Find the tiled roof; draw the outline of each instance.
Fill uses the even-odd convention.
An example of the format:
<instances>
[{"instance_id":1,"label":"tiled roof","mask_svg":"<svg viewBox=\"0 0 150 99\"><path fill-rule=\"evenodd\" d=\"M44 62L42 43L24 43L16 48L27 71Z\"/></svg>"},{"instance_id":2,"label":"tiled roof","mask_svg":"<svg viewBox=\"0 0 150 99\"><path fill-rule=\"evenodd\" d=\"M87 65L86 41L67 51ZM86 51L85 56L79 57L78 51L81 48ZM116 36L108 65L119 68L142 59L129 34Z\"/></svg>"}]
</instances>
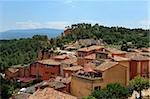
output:
<instances>
[{"instance_id":1,"label":"tiled roof","mask_svg":"<svg viewBox=\"0 0 150 99\"><path fill-rule=\"evenodd\" d=\"M73 46L69 46L65 48L66 50L71 49L76 49L78 48Z\"/></svg>"},{"instance_id":2,"label":"tiled roof","mask_svg":"<svg viewBox=\"0 0 150 99\"><path fill-rule=\"evenodd\" d=\"M8 71L12 73L15 73L19 71L19 69L13 68L8 68Z\"/></svg>"},{"instance_id":3,"label":"tiled roof","mask_svg":"<svg viewBox=\"0 0 150 99\"><path fill-rule=\"evenodd\" d=\"M36 87L39 87L48 86L53 88L56 89L67 87L61 82L55 81L43 81L43 83L42 83Z\"/></svg>"},{"instance_id":4,"label":"tiled roof","mask_svg":"<svg viewBox=\"0 0 150 99\"><path fill-rule=\"evenodd\" d=\"M48 59L44 60L38 61L39 63L51 65L60 65L61 63L56 61L52 59Z\"/></svg>"},{"instance_id":5,"label":"tiled roof","mask_svg":"<svg viewBox=\"0 0 150 99\"><path fill-rule=\"evenodd\" d=\"M17 99L28 99L31 94L25 93L21 93L23 94L18 94L14 95L14 98Z\"/></svg>"},{"instance_id":6,"label":"tiled roof","mask_svg":"<svg viewBox=\"0 0 150 99\"><path fill-rule=\"evenodd\" d=\"M150 48L143 48L142 51L145 52L150 52Z\"/></svg>"},{"instance_id":7,"label":"tiled roof","mask_svg":"<svg viewBox=\"0 0 150 99\"><path fill-rule=\"evenodd\" d=\"M57 55L59 56L55 56L54 59L65 59L67 57L68 59L68 55Z\"/></svg>"},{"instance_id":8,"label":"tiled roof","mask_svg":"<svg viewBox=\"0 0 150 99\"><path fill-rule=\"evenodd\" d=\"M114 60L119 62L120 61L129 61L131 59L127 58L118 56L114 56L113 59Z\"/></svg>"},{"instance_id":9,"label":"tiled roof","mask_svg":"<svg viewBox=\"0 0 150 99\"><path fill-rule=\"evenodd\" d=\"M99 46L93 45L93 46L82 48L77 51L89 52L88 51L96 50L101 48L105 48L103 46Z\"/></svg>"},{"instance_id":10,"label":"tiled roof","mask_svg":"<svg viewBox=\"0 0 150 99\"><path fill-rule=\"evenodd\" d=\"M32 93L34 94L30 96L29 99L78 99L76 97L71 95L67 94L57 91L52 88L47 87L42 90L42 89L37 90L35 93Z\"/></svg>"},{"instance_id":11,"label":"tiled roof","mask_svg":"<svg viewBox=\"0 0 150 99\"><path fill-rule=\"evenodd\" d=\"M114 66L118 64L118 62L105 62L95 68L95 70L102 71L104 71L108 69L113 67Z\"/></svg>"},{"instance_id":12,"label":"tiled roof","mask_svg":"<svg viewBox=\"0 0 150 99\"><path fill-rule=\"evenodd\" d=\"M132 60L138 60L136 61L143 60L150 60L150 58L146 56L144 56L138 53L126 53L128 54L124 57L130 58Z\"/></svg>"},{"instance_id":13,"label":"tiled roof","mask_svg":"<svg viewBox=\"0 0 150 99\"><path fill-rule=\"evenodd\" d=\"M61 63L68 64L72 64L76 62L77 62L77 58L76 57L74 58L67 59L61 62Z\"/></svg>"},{"instance_id":14,"label":"tiled roof","mask_svg":"<svg viewBox=\"0 0 150 99\"><path fill-rule=\"evenodd\" d=\"M113 48L106 48L106 52L107 51L114 54L124 54L128 52L123 51Z\"/></svg>"},{"instance_id":15,"label":"tiled roof","mask_svg":"<svg viewBox=\"0 0 150 99\"><path fill-rule=\"evenodd\" d=\"M83 57L86 59L96 59L96 54L90 54L90 55Z\"/></svg>"},{"instance_id":16,"label":"tiled roof","mask_svg":"<svg viewBox=\"0 0 150 99\"><path fill-rule=\"evenodd\" d=\"M53 87L55 89L63 88L66 87L62 82L52 81L54 82L49 82L49 86Z\"/></svg>"},{"instance_id":17,"label":"tiled roof","mask_svg":"<svg viewBox=\"0 0 150 99\"><path fill-rule=\"evenodd\" d=\"M71 66L73 67L68 67L64 68L64 70L75 71L77 71L83 68L82 66Z\"/></svg>"}]
</instances>

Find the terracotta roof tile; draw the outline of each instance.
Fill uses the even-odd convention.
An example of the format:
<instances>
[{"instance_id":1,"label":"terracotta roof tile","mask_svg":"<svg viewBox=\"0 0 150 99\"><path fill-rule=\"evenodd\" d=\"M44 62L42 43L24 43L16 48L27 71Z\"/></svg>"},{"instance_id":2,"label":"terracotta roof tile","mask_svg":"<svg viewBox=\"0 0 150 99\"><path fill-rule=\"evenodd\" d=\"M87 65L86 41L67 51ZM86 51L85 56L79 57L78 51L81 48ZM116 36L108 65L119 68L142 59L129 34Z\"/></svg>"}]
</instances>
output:
<instances>
[{"instance_id":1,"label":"terracotta roof tile","mask_svg":"<svg viewBox=\"0 0 150 99\"><path fill-rule=\"evenodd\" d=\"M57 55L59 56L55 56L54 59L63 59L68 58L68 55Z\"/></svg>"},{"instance_id":2,"label":"terracotta roof tile","mask_svg":"<svg viewBox=\"0 0 150 99\"><path fill-rule=\"evenodd\" d=\"M128 54L124 57L129 58L132 60L138 60L136 61L141 60L150 60L150 58L146 56L144 56L138 53L126 53Z\"/></svg>"},{"instance_id":3,"label":"terracotta roof tile","mask_svg":"<svg viewBox=\"0 0 150 99\"><path fill-rule=\"evenodd\" d=\"M49 85L55 89L57 89L66 87L62 82L58 82L54 81L55 82L50 82Z\"/></svg>"},{"instance_id":4,"label":"terracotta roof tile","mask_svg":"<svg viewBox=\"0 0 150 99\"><path fill-rule=\"evenodd\" d=\"M61 62L61 63L68 64L72 64L76 62L77 62L77 58L69 58L71 59L67 59Z\"/></svg>"},{"instance_id":5,"label":"terracotta roof tile","mask_svg":"<svg viewBox=\"0 0 150 99\"><path fill-rule=\"evenodd\" d=\"M68 67L64 68L64 70L75 71L77 71L83 68L82 66L71 66L73 67Z\"/></svg>"},{"instance_id":6,"label":"terracotta roof tile","mask_svg":"<svg viewBox=\"0 0 150 99\"><path fill-rule=\"evenodd\" d=\"M86 59L96 59L96 54L90 54L90 55L83 57Z\"/></svg>"},{"instance_id":7,"label":"terracotta roof tile","mask_svg":"<svg viewBox=\"0 0 150 99\"><path fill-rule=\"evenodd\" d=\"M19 71L19 69L13 68L8 68L8 72L9 70L10 72L15 73Z\"/></svg>"},{"instance_id":8,"label":"terracotta roof tile","mask_svg":"<svg viewBox=\"0 0 150 99\"><path fill-rule=\"evenodd\" d=\"M145 52L150 52L150 48L143 48L142 51Z\"/></svg>"},{"instance_id":9,"label":"terracotta roof tile","mask_svg":"<svg viewBox=\"0 0 150 99\"><path fill-rule=\"evenodd\" d=\"M52 88L49 88L47 87L42 90L41 89L37 90L34 94L33 92L33 95L30 96L29 99L78 99L76 97L71 95L67 94L57 91Z\"/></svg>"},{"instance_id":10,"label":"terracotta roof tile","mask_svg":"<svg viewBox=\"0 0 150 99\"><path fill-rule=\"evenodd\" d=\"M18 94L14 95L14 98L17 99L28 99L31 94L25 93L21 93L23 94Z\"/></svg>"},{"instance_id":11,"label":"terracotta roof tile","mask_svg":"<svg viewBox=\"0 0 150 99\"><path fill-rule=\"evenodd\" d=\"M108 69L113 67L114 66L118 64L118 62L105 62L95 68L95 70L102 71L104 71Z\"/></svg>"},{"instance_id":12,"label":"terracotta roof tile","mask_svg":"<svg viewBox=\"0 0 150 99\"><path fill-rule=\"evenodd\" d=\"M101 48L105 48L103 46L99 46L93 45L93 46L82 48L77 51L89 52L88 51L96 50Z\"/></svg>"},{"instance_id":13,"label":"terracotta roof tile","mask_svg":"<svg viewBox=\"0 0 150 99\"><path fill-rule=\"evenodd\" d=\"M46 59L48 60L44 60L38 61L39 63L51 65L60 65L61 63L52 59Z\"/></svg>"},{"instance_id":14,"label":"terracotta roof tile","mask_svg":"<svg viewBox=\"0 0 150 99\"><path fill-rule=\"evenodd\" d=\"M124 54L128 52L123 51L113 48L106 48L106 52L107 51L114 54Z\"/></svg>"}]
</instances>

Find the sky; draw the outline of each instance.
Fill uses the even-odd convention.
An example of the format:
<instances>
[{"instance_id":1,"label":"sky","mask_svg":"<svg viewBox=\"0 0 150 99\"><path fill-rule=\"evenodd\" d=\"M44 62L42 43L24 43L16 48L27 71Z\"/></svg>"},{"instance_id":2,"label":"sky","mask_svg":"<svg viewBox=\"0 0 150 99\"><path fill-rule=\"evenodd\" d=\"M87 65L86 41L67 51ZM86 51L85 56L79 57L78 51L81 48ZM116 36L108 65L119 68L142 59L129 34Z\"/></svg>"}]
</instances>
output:
<instances>
[{"instance_id":1,"label":"sky","mask_svg":"<svg viewBox=\"0 0 150 99\"><path fill-rule=\"evenodd\" d=\"M97 23L101 25L110 26L120 26L130 28L141 28L146 29L150 28L150 2L147 0L0 0L0 31L4 31L12 29L17 29L46 28L50 28L63 29L67 26L72 24L86 22L84 23L89 23L93 24Z\"/></svg>"}]
</instances>

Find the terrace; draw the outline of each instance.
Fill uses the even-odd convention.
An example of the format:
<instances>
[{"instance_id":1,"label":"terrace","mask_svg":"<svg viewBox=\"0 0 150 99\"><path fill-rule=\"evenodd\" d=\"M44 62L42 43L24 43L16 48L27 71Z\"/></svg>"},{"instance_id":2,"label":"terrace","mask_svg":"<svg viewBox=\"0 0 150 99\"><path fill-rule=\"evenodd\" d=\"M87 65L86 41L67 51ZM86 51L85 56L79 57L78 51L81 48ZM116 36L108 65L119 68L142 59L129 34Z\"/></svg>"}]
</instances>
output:
<instances>
[{"instance_id":1,"label":"terrace","mask_svg":"<svg viewBox=\"0 0 150 99\"><path fill-rule=\"evenodd\" d=\"M87 67L85 69L85 67L74 75L74 76L85 79L90 80L98 80L102 79L102 73L101 72L97 72L90 67L89 66Z\"/></svg>"}]
</instances>

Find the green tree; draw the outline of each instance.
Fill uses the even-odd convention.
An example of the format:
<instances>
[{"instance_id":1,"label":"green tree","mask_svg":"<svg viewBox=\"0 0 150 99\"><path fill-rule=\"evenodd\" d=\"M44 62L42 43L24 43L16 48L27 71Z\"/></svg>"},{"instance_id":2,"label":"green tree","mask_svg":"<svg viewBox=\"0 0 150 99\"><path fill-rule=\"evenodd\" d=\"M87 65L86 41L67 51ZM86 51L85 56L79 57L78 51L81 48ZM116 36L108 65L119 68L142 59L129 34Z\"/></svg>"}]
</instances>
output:
<instances>
[{"instance_id":1,"label":"green tree","mask_svg":"<svg viewBox=\"0 0 150 99\"><path fill-rule=\"evenodd\" d=\"M129 92L127 88L124 87L117 83L111 83L113 84L108 84L106 87L106 88L98 90L94 90L91 94L91 96L95 97L97 99L125 99L129 96Z\"/></svg>"},{"instance_id":2,"label":"green tree","mask_svg":"<svg viewBox=\"0 0 150 99\"><path fill-rule=\"evenodd\" d=\"M1 98L3 99L7 99L13 94L15 87L11 82L7 81L0 76L0 79L1 83L0 81L1 87L0 85Z\"/></svg>"},{"instance_id":3,"label":"green tree","mask_svg":"<svg viewBox=\"0 0 150 99\"><path fill-rule=\"evenodd\" d=\"M141 91L144 89L148 89L150 86L150 80L147 78L142 77L138 76L137 75L134 79L129 82L129 86L135 90L140 93L140 99L142 99Z\"/></svg>"}]
</instances>

